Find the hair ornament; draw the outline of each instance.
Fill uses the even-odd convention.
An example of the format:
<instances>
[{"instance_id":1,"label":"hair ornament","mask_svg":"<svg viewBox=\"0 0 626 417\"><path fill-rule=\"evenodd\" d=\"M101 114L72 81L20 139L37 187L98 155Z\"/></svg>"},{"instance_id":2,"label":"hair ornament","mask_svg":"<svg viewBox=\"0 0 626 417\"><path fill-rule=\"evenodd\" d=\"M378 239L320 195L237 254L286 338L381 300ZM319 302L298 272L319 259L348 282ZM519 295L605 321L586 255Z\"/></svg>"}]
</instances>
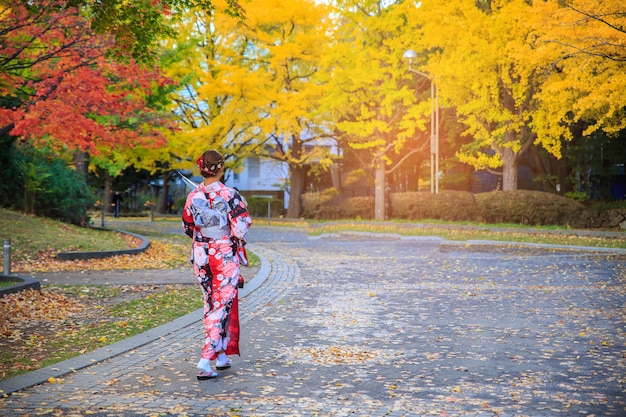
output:
<instances>
[{"instance_id":1,"label":"hair ornament","mask_svg":"<svg viewBox=\"0 0 626 417\"><path fill-rule=\"evenodd\" d=\"M200 170L202 172L210 176L215 176L218 170L224 166L224 162L222 160L218 163L216 163L208 165L206 164L203 157L202 156L197 159L196 164Z\"/></svg>"}]
</instances>

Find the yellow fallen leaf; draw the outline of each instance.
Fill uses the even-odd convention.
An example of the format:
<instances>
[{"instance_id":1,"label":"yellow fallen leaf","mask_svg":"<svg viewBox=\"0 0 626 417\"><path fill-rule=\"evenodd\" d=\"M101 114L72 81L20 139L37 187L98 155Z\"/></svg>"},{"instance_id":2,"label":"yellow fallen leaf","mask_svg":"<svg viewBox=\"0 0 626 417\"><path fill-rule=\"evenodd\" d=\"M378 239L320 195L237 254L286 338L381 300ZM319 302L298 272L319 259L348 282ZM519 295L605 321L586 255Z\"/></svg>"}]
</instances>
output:
<instances>
[{"instance_id":1,"label":"yellow fallen leaf","mask_svg":"<svg viewBox=\"0 0 626 417\"><path fill-rule=\"evenodd\" d=\"M51 383L52 383L56 382L56 378L54 377L49 377L47 381Z\"/></svg>"},{"instance_id":2,"label":"yellow fallen leaf","mask_svg":"<svg viewBox=\"0 0 626 417\"><path fill-rule=\"evenodd\" d=\"M458 386L455 386L453 389L453 391L459 393L461 390L462 389Z\"/></svg>"}]
</instances>

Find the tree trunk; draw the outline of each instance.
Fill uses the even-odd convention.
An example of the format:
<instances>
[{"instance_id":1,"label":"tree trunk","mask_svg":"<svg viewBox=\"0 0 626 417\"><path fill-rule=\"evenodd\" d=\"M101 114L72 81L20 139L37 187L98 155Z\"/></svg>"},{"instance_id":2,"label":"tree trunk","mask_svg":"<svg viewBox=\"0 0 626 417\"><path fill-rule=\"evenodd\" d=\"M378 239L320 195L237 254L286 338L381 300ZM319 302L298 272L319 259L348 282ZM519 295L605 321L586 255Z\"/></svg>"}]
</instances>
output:
<instances>
[{"instance_id":1,"label":"tree trunk","mask_svg":"<svg viewBox=\"0 0 626 417\"><path fill-rule=\"evenodd\" d=\"M558 186L557 193L564 195L573 190L572 186L568 178L570 177L572 170L571 166L569 166L569 160L565 157L559 158L561 159L551 158L554 165L554 170L557 176L558 180L557 186Z\"/></svg>"},{"instance_id":2,"label":"tree trunk","mask_svg":"<svg viewBox=\"0 0 626 417\"><path fill-rule=\"evenodd\" d=\"M342 179L341 180L342 174L341 169L339 165L335 163L330 167L331 178L333 186L338 192L340 194L343 192Z\"/></svg>"},{"instance_id":3,"label":"tree trunk","mask_svg":"<svg viewBox=\"0 0 626 417\"><path fill-rule=\"evenodd\" d=\"M163 184L162 191L159 197L156 209L157 213L163 214L168 212L168 204L167 204L169 192L169 184L172 173L171 171L166 171L163 175Z\"/></svg>"},{"instance_id":4,"label":"tree trunk","mask_svg":"<svg viewBox=\"0 0 626 417\"><path fill-rule=\"evenodd\" d=\"M502 191L513 191L518 189L518 154L508 147L505 147L502 157L503 159L502 187Z\"/></svg>"},{"instance_id":5,"label":"tree trunk","mask_svg":"<svg viewBox=\"0 0 626 417\"><path fill-rule=\"evenodd\" d=\"M84 180L87 184L88 176L88 172L90 161L90 154L87 152L76 151L74 155L74 162L77 174L78 173Z\"/></svg>"},{"instance_id":6,"label":"tree trunk","mask_svg":"<svg viewBox=\"0 0 626 417\"><path fill-rule=\"evenodd\" d=\"M109 213L113 213L113 208L112 204L113 200L113 177L105 169L104 174L105 178L104 183L104 196L105 212Z\"/></svg>"},{"instance_id":7,"label":"tree trunk","mask_svg":"<svg viewBox=\"0 0 626 417\"><path fill-rule=\"evenodd\" d=\"M305 174L304 167L299 164L290 164L290 186L288 207L286 215L287 218L296 218L300 217L302 210L302 205L301 198L304 191L304 184Z\"/></svg>"},{"instance_id":8,"label":"tree trunk","mask_svg":"<svg viewBox=\"0 0 626 417\"><path fill-rule=\"evenodd\" d=\"M378 157L376 161L375 182L375 220L385 220L385 166L383 161Z\"/></svg>"}]
</instances>

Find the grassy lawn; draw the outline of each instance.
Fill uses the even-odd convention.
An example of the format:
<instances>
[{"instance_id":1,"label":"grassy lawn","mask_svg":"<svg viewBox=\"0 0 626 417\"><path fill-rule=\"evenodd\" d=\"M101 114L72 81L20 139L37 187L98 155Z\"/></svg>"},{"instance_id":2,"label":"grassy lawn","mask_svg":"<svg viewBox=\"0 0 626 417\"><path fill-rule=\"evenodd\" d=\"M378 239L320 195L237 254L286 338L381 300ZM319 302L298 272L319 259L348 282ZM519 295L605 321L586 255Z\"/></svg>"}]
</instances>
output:
<instances>
[{"instance_id":1,"label":"grassy lawn","mask_svg":"<svg viewBox=\"0 0 626 417\"><path fill-rule=\"evenodd\" d=\"M318 224L313 228L309 229L309 234L316 235L346 231L351 231L377 233L391 233L406 236L435 236L452 241L486 240L491 241L516 242L573 246L603 247L610 248L626 248L626 233L614 232L605 236L595 236L556 227L525 227L518 225L493 225L461 223L457 224L443 224L435 222L430 222L417 224L413 223L392 222L378 223L356 222L328 222Z\"/></svg>"},{"instance_id":2,"label":"grassy lawn","mask_svg":"<svg viewBox=\"0 0 626 417\"><path fill-rule=\"evenodd\" d=\"M18 261L33 258L37 253L51 249L58 251L100 251L127 248L128 244L124 237L120 234L79 227L44 218L25 215L21 213L0 208L0 239L10 239L12 259Z\"/></svg>"}]
</instances>

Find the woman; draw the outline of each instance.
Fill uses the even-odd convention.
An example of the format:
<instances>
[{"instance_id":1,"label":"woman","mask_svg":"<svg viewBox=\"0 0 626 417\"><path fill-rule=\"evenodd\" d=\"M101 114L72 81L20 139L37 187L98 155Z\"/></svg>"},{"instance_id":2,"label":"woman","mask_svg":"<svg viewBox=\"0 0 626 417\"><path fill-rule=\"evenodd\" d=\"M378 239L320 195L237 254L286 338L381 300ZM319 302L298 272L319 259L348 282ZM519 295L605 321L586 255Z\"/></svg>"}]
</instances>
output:
<instances>
[{"instance_id":1,"label":"woman","mask_svg":"<svg viewBox=\"0 0 626 417\"><path fill-rule=\"evenodd\" d=\"M199 381L218 377L211 367L210 361L215 360L216 370L226 369L231 366L231 361L226 355L239 354L239 331L237 290L239 278L239 260L236 250L237 244L245 241L245 236L251 224L251 218L241 197L237 191L224 185L220 180L224 171L224 160L221 154L214 150L208 150L196 162L204 179L202 183L188 195L182 215L183 229L188 236L193 239L192 260L197 280L201 287L204 301L204 324L206 331L205 344L197 366L200 371L197 377Z\"/></svg>"}]
</instances>

